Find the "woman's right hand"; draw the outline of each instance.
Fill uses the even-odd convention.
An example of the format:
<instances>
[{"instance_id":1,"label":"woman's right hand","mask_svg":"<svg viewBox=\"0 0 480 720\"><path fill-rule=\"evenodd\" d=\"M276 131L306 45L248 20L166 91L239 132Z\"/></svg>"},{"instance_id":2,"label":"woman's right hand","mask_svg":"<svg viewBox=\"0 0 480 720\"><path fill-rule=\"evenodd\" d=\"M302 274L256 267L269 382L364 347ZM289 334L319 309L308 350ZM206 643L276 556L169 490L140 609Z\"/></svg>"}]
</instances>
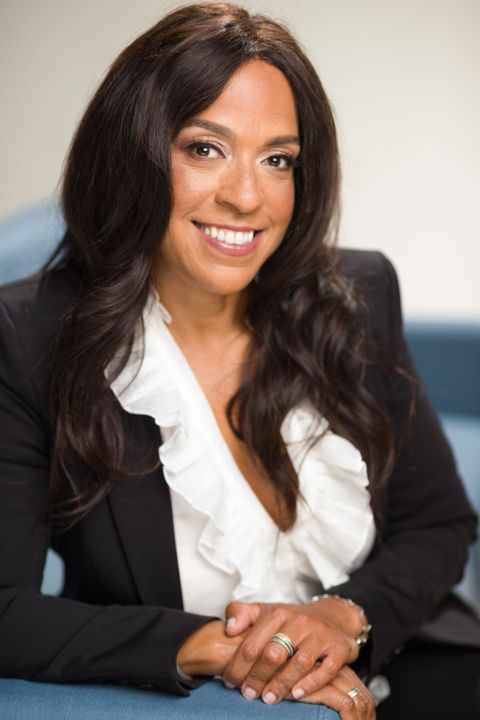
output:
<instances>
[{"instance_id":1,"label":"woman's right hand","mask_svg":"<svg viewBox=\"0 0 480 720\"><path fill-rule=\"evenodd\" d=\"M225 623L220 620L212 620L200 628L187 638L177 654L177 666L185 673L189 675L204 675L209 676L222 675L225 669L244 639L245 633L230 637L225 634Z\"/></svg>"}]
</instances>

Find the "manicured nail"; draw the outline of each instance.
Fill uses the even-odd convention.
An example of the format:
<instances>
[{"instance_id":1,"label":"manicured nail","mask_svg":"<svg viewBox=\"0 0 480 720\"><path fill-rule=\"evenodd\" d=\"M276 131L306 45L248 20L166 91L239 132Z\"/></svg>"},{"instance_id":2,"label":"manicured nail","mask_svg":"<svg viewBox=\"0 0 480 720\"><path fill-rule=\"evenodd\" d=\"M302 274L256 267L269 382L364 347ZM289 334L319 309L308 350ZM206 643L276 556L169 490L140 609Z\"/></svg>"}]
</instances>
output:
<instances>
[{"instance_id":1,"label":"manicured nail","mask_svg":"<svg viewBox=\"0 0 480 720\"><path fill-rule=\"evenodd\" d=\"M257 693L253 688L247 687L243 690L243 696L248 700L255 700L257 697Z\"/></svg>"},{"instance_id":2,"label":"manicured nail","mask_svg":"<svg viewBox=\"0 0 480 720\"><path fill-rule=\"evenodd\" d=\"M298 688L291 691L294 698L298 700L304 696L305 695L305 691L300 688Z\"/></svg>"},{"instance_id":3,"label":"manicured nail","mask_svg":"<svg viewBox=\"0 0 480 720\"><path fill-rule=\"evenodd\" d=\"M237 623L237 619L234 617L230 617L227 621L226 625L227 627L231 627L233 626Z\"/></svg>"},{"instance_id":4,"label":"manicured nail","mask_svg":"<svg viewBox=\"0 0 480 720\"><path fill-rule=\"evenodd\" d=\"M224 680L224 686L228 689L234 689L235 687L236 686L228 681Z\"/></svg>"},{"instance_id":5,"label":"manicured nail","mask_svg":"<svg viewBox=\"0 0 480 720\"><path fill-rule=\"evenodd\" d=\"M269 691L263 697L263 701L267 704L273 704L276 702L277 698L275 694L273 692Z\"/></svg>"}]
</instances>

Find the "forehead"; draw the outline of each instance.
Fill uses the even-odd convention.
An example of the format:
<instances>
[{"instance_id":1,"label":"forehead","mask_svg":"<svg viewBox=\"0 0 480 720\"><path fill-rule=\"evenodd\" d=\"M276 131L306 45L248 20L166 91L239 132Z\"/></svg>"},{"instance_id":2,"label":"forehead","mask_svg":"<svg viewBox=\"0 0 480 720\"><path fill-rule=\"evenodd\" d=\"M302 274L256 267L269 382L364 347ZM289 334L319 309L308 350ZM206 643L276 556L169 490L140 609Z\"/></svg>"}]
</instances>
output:
<instances>
[{"instance_id":1,"label":"forehead","mask_svg":"<svg viewBox=\"0 0 480 720\"><path fill-rule=\"evenodd\" d=\"M232 76L221 94L208 108L197 115L197 117L219 123L232 128L256 130L258 134L277 135L298 134L297 114L294 96L287 78L278 68L260 60L252 60L240 67Z\"/></svg>"}]
</instances>

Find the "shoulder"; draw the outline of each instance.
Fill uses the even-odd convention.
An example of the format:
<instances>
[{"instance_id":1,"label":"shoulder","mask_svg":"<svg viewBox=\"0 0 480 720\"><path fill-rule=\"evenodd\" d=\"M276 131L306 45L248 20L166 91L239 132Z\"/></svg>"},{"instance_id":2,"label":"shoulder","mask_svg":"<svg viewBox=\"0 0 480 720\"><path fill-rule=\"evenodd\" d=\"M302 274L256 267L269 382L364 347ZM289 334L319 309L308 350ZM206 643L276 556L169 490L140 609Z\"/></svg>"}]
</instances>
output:
<instances>
[{"instance_id":1,"label":"shoulder","mask_svg":"<svg viewBox=\"0 0 480 720\"><path fill-rule=\"evenodd\" d=\"M79 289L80 283L79 278L73 271L63 268L57 268L0 287L0 332L2 345L6 338L18 343L26 356L34 357L50 343L60 321L72 303Z\"/></svg>"},{"instance_id":2,"label":"shoulder","mask_svg":"<svg viewBox=\"0 0 480 720\"><path fill-rule=\"evenodd\" d=\"M79 278L73 271L62 268L42 273L4 285L0 287L0 305L3 316L7 316L20 325L27 324L32 325L36 322L45 323L54 322L62 316L73 300L79 287Z\"/></svg>"},{"instance_id":3,"label":"shoulder","mask_svg":"<svg viewBox=\"0 0 480 720\"><path fill-rule=\"evenodd\" d=\"M390 260L380 252L348 249L339 249L338 254L338 271L341 277L345 279L351 288L354 300L357 304L358 313L367 331L367 336L390 346L395 343L402 331L402 318L399 285L396 272Z\"/></svg>"},{"instance_id":4,"label":"shoulder","mask_svg":"<svg viewBox=\"0 0 480 720\"><path fill-rule=\"evenodd\" d=\"M19 393L30 389L39 399L39 393L43 396L51 365L53 345L59 322L68 310L74 299L79 286L79 279L70 271L59 269L34 276L0 287L0 373L1 381L5 387L15 388ZM43 406L43 397L39 404Z\"/></svg>"},{"instance_id":5,"label":"shoulder","mask_svg":"<svg viewBox=\"0 0 480 720\"><path fill-rule=\"evenodd\" d=\"M338 270L341 275L350 279L354 282L357 292L373 296L378 293L398 292L398 281L396 272L390 260L382 253L378 251L368 251L343 248L338 250Z\"/></svg>"}]
</instances>

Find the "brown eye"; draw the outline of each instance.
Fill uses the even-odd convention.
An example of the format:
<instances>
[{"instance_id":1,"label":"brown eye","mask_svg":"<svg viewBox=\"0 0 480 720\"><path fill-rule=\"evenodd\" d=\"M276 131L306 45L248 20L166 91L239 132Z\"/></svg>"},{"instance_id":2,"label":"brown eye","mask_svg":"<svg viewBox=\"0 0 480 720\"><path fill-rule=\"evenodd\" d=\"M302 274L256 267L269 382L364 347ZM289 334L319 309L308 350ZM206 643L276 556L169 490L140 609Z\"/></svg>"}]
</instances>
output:
<instances>
[{"instance_id":1,"label":"brown eye","mask_svg":"<svg viewBox=\"0 0 480 720\"><path fill-rule=\"evenodd\" d=\"M269 157L267 159L268 164L272 167L284 170L284 169L288 169L292 167L294 163L293 159L289 155L281 154L277 154Z\"/></svg>"},{"instance_id":2,"label":"brown eye","mask_svg":"<svg viewBox=\"0 0 480 720\"><path fill-rule=\"evenodd\" d=\"M195 148L195 153L200 156L203 157L208 157L208 156L210 152L210 146L208 145L197 145Z\"/></svg>"},{"instance_id":3,"label":"brown eye","mask_svg":"<svg viewBox=\"0 0 480 720\"><path fill-rule=\"evenodd\" d=\"M211 143L203 142L194 142L189 145L188 148L189 151L192 156L197 157L204 159L215 159L222 156L221 152L216 146Z\"/></svg>"}]
</instances>

